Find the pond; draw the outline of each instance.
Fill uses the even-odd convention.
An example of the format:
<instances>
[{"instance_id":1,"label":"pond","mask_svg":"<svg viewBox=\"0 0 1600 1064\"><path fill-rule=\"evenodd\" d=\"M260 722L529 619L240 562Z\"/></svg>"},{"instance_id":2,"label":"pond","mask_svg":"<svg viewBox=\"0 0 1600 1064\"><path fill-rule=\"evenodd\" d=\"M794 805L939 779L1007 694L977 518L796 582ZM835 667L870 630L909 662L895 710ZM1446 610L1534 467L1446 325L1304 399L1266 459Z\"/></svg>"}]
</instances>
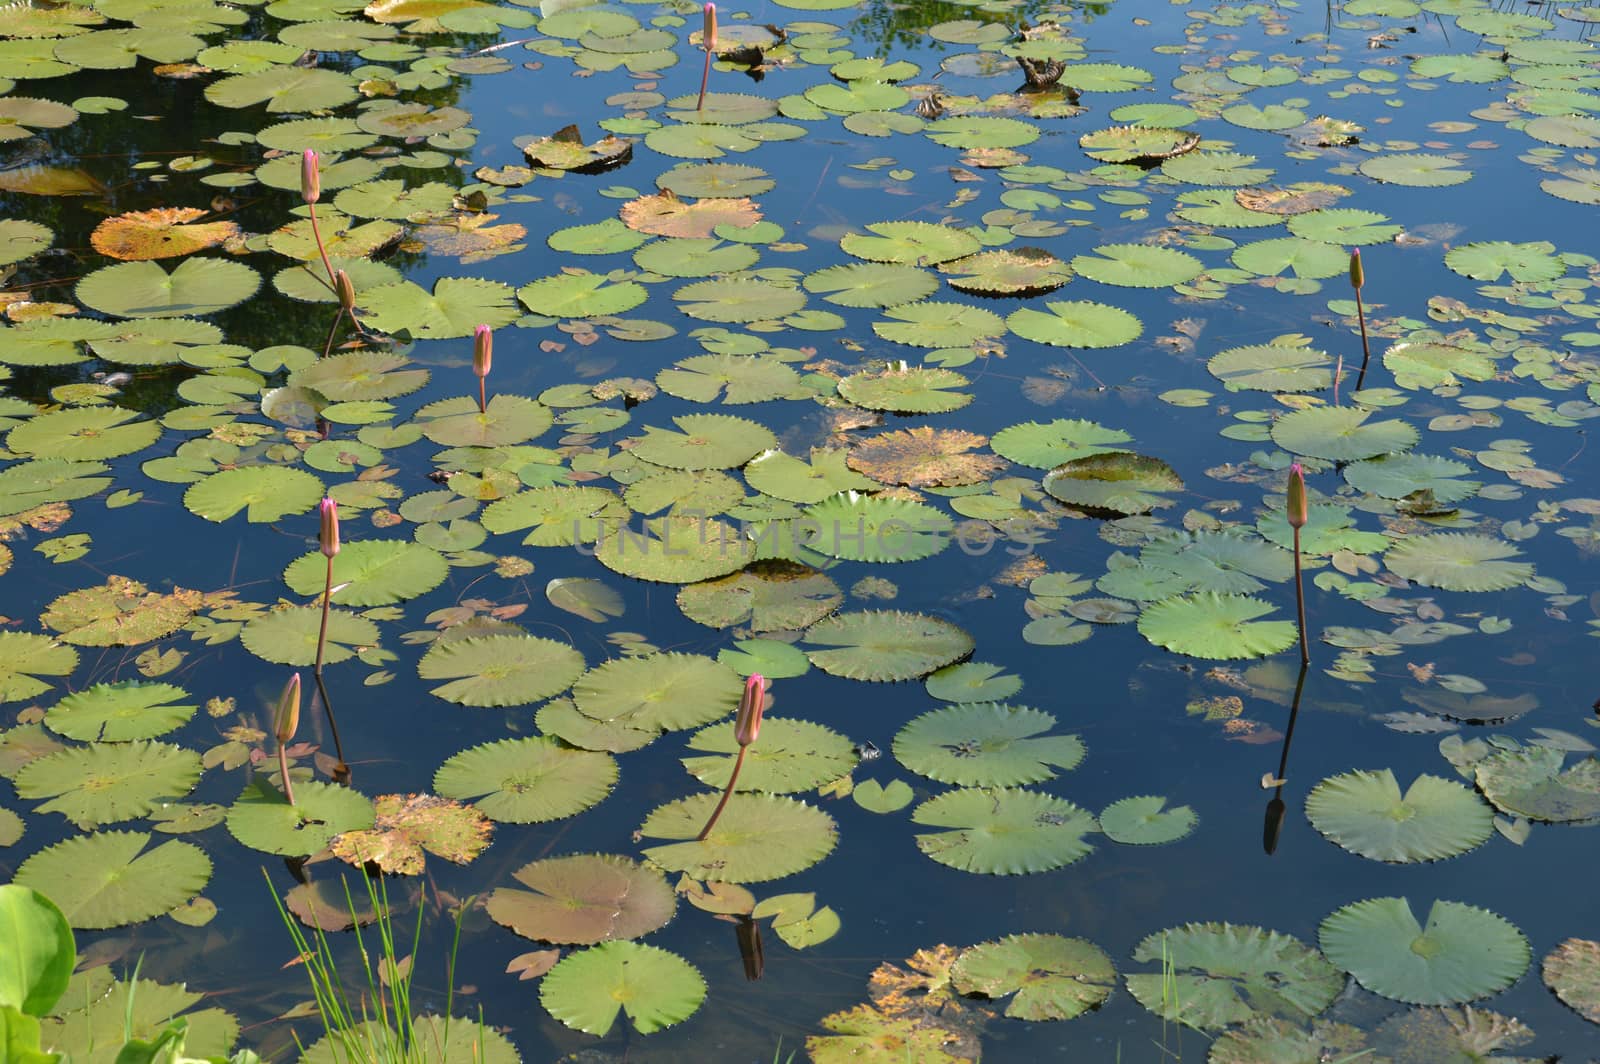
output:
<instances>
[{"instance_id":1,"label":"pond","mask_svg":"<svg viewBox=\"0 0 1600 1064\"><path fill-rule=\"evenodd\" d=\"M0 587L0 880L50 898L73 929L77 964L64 993L24 1003L0 970L0 1019L39 1018L42 1049L96 1062L184 1017L187 1055L320 1061L1002 1061L1421 1062L1589 1058L1600 1043L1600 912L1589 889L1600 810L1592 639L1600 633L1600 451L1586 442L1600 403L1595 207L1600 204L1600 8L1458 0L1296 3L803 0L750 4L358 0L23 0L0 9ZM382 1006L383 1050L330 1038L313 979L338 972L353 1023Z\"/></svg>"}]
</instances>

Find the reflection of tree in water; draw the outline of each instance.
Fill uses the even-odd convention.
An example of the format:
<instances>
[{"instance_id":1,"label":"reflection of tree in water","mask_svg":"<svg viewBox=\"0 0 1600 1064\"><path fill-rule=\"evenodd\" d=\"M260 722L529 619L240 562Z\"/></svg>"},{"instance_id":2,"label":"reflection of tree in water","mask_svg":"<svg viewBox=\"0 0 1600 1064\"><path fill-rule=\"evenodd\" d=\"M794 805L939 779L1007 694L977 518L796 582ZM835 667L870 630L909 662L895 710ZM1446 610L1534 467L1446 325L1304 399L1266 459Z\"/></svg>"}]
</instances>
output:
<instances>
[{"instance_id":1,"label":"reflection of tree in water","mask_svg":"<svg viewBox=\"0 0 1600 1064\"><path fill-rule=\"evenodd\" d=\"M926 31L939 23L957 20L993 20L1015 27L1023 21L1035 24L1058 15L1064 9L1087 22L1110 11L1110 3L1074 3L1066 5L1044 0L1025 0L1003 15L983 11L971 5L933 0L869 0L863 12L849 23L848 29L861 52L871 42L873 54L883 57L893 49L945 50L950 46L929 36Z\"/></svg>"},{"instance_id":2,"label":"reflection of tree in water","mask_svg":"<svg viewBox=\"0 0 1600 1064\"><path fill-rule=\"evenodd\" d=\"M127 100L126 110L81 115L74 124L6 145L0 153L0 170L34 165L83 170L106 188L102 195L70 196L0 192L0 217L32 220L50 228L55 235L52 250L18 264L2 287L26 291L33 300L74 303L73 286L84 275L113 262L90 249L89 233L104 218L129 211L166 207L206 207L239 224L247 234L268 233L291 221L300 202L297 192L258 184L235 188L212 187L198 181L205 174L252 171L267 160L265 148L227 136L305 117L298 113L276 114L257 106L235 110L212 105L204 95L207 85L230 75L223 72L179 78L154 75L151 61L140 58L137 70L84 70L62 77L23 82L19 92L64 101L100 96ZM294 263L280 254L265 252L233 257L261 273L261 287L250 300L208 319L224 330L225 341L258 349L279 345L296 345L321 351L335 304L306 304L285 297L272 286L273 275ZM134 375L113 402L157 416L184 403L176 394L177 384L201 371L185 366L121 367L92 359L64 367L16 367L6 389L12 394L45 402L55 386L89 380L92 372L124 370ZM408 187L436 181L459 187L472 181L470 168L451 165L429 169L392 166L381 177L404 180ZM446 87L404 91L396 100L438 107L458 105L466 79L454 76ZM238 40L272 39L278 24L257 14L247 26L206 36L208 47ZM347 72L371 64L354 53L317 53L318 66ZM465 50L492 40L492 36L435 34L428 45ZM427 254L394 250L383 260L406 275L427 262ZM185 156L214 160L206 169L175 174L168 164ZM184 258L158 260L165 270L174 269ZM354 102L335 113L354 116ZM99 317L85 307L81 317ZM471 149L445 154L467 156Z\"/></svg>"}]
</instances>

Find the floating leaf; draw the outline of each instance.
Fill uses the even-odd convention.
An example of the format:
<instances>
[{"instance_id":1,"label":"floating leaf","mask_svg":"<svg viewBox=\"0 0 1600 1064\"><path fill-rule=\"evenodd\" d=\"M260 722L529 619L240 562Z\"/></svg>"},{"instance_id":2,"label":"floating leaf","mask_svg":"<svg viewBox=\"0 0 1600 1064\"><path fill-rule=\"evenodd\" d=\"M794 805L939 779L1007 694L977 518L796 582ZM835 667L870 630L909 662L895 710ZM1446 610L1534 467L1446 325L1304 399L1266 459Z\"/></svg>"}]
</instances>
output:
<instances>
[{"instance_id":1,"label":"floating leaf","mask_svg":"<svg viewBox=\"0 0 1600 1064\"><path fill-rule=\"evenodd\" d=\"M647 434L634 445L631 453L647 462L676 469L726 469L741 466L751 458L776 445L776 438L763 426L745 419L716 414L688 414L673 419L679 432L652 426L647 427Z\"/></svg>"},{"instance_id":2,"label":"floating leaf","mask_svg":"<svg viewBox=\"0 0 1600 1064\"><path fill-rule=\"evenodd\" d=\"M128 262L101 268L84 277L77 285L76 298L88 307L113 317L152 318L203 316L216 313L241 303L256 293L260 285L260 274L240 263L212 258L190 258L179 264L170 274L154 261Z\"/></svg>"},{"instance_id":3,"label":"floating leaf","mask_svg":"<svg viewBox=\"0 0 1600 1064\"><path fill-rule=\"evenodd\" d=\"M872 480L849 469L846 464L847 451L820 449L811 451L809 463L778 450L769 450L748 462L743 471L748 483L758 491L786 501L804 504L819 503L841 492L874 490L878 485Z\"/></svg>"},{"instance_id":4,"label":"floating leaf","mask_svg":"<svg viewBox=\"0 0 1600 1064\"><path fill-rule=\"evenodd\" d=\"M1165 287L1193 280L1205 269L1200 260L1189 254L1172 249L1138 244L1114 244L1096 247L1092 255L1078 255L1072 261L1072 267L1076 273L1102 283L1123 287Z\"/></svg>"},{"instance_id":5,"label":"floating leaf","mask_svg":"<svg viewBox=\"0 0 1600 1064\"><path fill-rule=\"evenodd\" d=\"M972 401L972 395L952 390L964 387L969 383L966 378L950 370L939 368L909 367L902 363L888 365L881 370L859 373L845 378L838 383L839 394L852 403L863 408L901 413L946 413L963 407Z\"/></svg>"},{"instance_id":6,"label":"floating leaf","mask_svg":"<svg viewBox=\"0 0 1600 1064\"><path fill-rule=\"evenodd\" d=\"M201 599L197 593L177 589L170 596L151 592L142 583L113 575L105 584L70 592L54 600L40 617L42 624L58 631L62 641L84 646L134 646L169 635L188 622Z\"/></svg>"},{"instance_id":7,"label":"floating leaf","mask_svg":"<svg viewBox=\"0 0 1600 1064\"><path fill-rule=\"evenodd\" d=\"M917 678L967 655L973 647L971 637L951 623L928 615L897 611L862 611L835 615L813 624L806 632L807 653L813 664L827 673L854 679L883 682Z\"/></svg>"},{"instance_id":8,"label":"floating leaf","mask_svg":"<svg viewBox=\"0 0 1600 1064\"><path fill-rule=\"evenodd\" d=\"M1399 420L1367 422L1372 411L1353 407L1324 406L1295 410L1279 418L1271 427L1271 438L1277 445L1294 454L1337 462L1354 461L1407 451L1417 443L1419 433L1409 425Z\"/></svg>"},{"instance_id":9,"label":"floating leaf","mask_svg":"<svg viewBox=\"0 0 1600 1064\"><path fill-rule=\"evenodd\" d=\"M627 857L601 854L584 854L537 860L516 870L511 876L529 890L503 887L495 889L485 902L488 913L497 922L526 938L558 944L589 945L609 941L639 938L668 924L676 910L677 896L660 872Z\"/></svg>"},{"instance_id":10,"label":"floating leaf","mask_svg":"<svg viewBox=\"0 0 1600 1064\"><path fill-rule=\"evenodd\" d=\"M644 730L679 730L703 725L731 713L736 707L744 687L737 673L709 658L681 653L663 653L615 659L590 670L574 684L573 699L580 712L595 720L623 723Z\"/></svg>"},{"instance_id":11,"label":"floating leaf","mask_svg":"<svg viewBox=\"0 0 1600 1064\"><path fill-rule=\"evenodd\" d=\"M333 600L343 606L370 606L396 603L423 595L445 581L450 566L439 552L419 543L400 540L365 540L345 543L332 561ZM302 596L318 595L323 590L327 571L326 558L318 551L304 555L286 568L284 578L291 590Z\"/></svg>"},{"instance_id":12,"label":"floating leaf","mask_svg":"<svg viewBox=\"0 0 1600 1064\"><path fill-rule=\"evenodd\" d=\"M984 295L1033 295L1055 290L1072 279L1073 273L1069 266L1044 249L1024 246L983 252L940 264L939 271L945 274L950 285L958 290Z\"/></svg>"},{"instance_id":13,"label":"floating leaf","mask_svg":"<svg viewBox=\"0 0 1600 1064\"><path fill-rule=\"evenodd\" d=\"M270 523L292 514L308 513L324 493L324 486L318 478L300 469L278 466L256 465L222 470L193 483L184 493L184 505L191 512L209 521L223 522L243 511L250 523Z\"/></svg>"},{"instance_id":14,"label":"floating leaf","mask_svg":"<svg viewBox=\"0 0 1600 1064\"><path fill-rule=\"evenodd\" d=\"M853 746L847 738L823 726L806 721L767 717L762 724L760 742L746 749L745 763L737 779L738 790L785 794L807 791L848 774L857 762ZM733 728L720 721L696 732L689 740L688 749L715 755L683 758L684 767L699 781L718 790L726 788L738 748Z\"/></svg>"},{"instance_id":15,"label":"floating leaf","mask_svg":"<svg viewBox=\"0 0 1600 1064\"><path fill-rule=\"evenodd\" d=\"M359 867L373 865L390 875L420 875L424 869L424 851L459 864L469 863L488 845L492 824L472 806L428 795L384 795L374 800L375 821L372 828L343 832L329 841L332 854Z\"/></svg>"},{"instance_id":16,"label":"floating leaf","mask_svg":"<svg viewBox=\"0 0 1600 1064\"><path fill-rule=\"evenodd\" d=\"M1101 830L1114 842L1133 845L1151 845L1169 843L1187 837L1195 828L1198 818L1190 806L1178 806L1170 809L1166 808L1167 799L1159 796L1135 796L1116 801L1101 812L1099 819Z\"/></svg>"},{"instance_id":17,"label":"floating leaf","mask_svg":"<svg viewBox=\"0 0 1600 1064\"><path fill-rule=\"evenodd\" d=\"M950 830L916 836L919 849L935 861L968 872L1005 875L1041 872L1071 864L1093 851L1084 836L1096 829L1093 815L1064 799L1020 789L972 789L949 791L917 806L912 815L913 823Z\"/></svg>"},{"instance_id":18,"label":"floating leaf","mask_svg":"<svg viewBox=\"0 0 1600 1064\"><path fill-rule=\"evenodd\" d=\"M685 1020L698 1009L706 994L706 985L698 970L678 955L656 947L630 942L608 942L563 958L541 981L540 1003L566 1026L602 1037L611 1030L622 1011L639 1034L650 1034Z\"/></svg>"},{"instance_id":19,"label":"floating leaf","mask_svg":"<svg viewBox=\"0 0 1600 1064\"><path fill-rule=\"evenodd\" d=\"M211 212L198 208L159 208L150 210L130 212L105 219L90 234L91 243L97 252L119 260L149 260L182 256L221 244L239 235L240 231L236 222L222 221L196 224L197 220Z\"/></svg>"},{"instance_id":20,"label":"floating leaf","mask_svg":"<svg viewBox=\"0 0 1600 1064\"><path fill-rule=\"evenodd\" d=\"M65 749L31 761L13 776L18 795L31 800L49 799L38 806L36 812L59 812L81 829L147 816L166 799L182 798L195 786L203 772L199 755L176 746L144 740L123 743L98 743L87 747Z\"/></svg>"},{"instance_id":21,"label":"floating leaf","mask_svg":"<svg viewBox=\"0 0 1600 1064\"><path fill-rule=\"evenodd\" d=\"M755 632L782 631L807 627L834 611L844 601L838 585L829 577L805 567L785 562L765 562L722 579L688 585L678 592L677 603L686 616L698 623L717 628L745 625Z\"/></svg>"},{"instance_id":22,"label":"floating leaf","mask_svg":"<svg viewBox=\"0 0 1600 1064\"><path fill-rule=\"evenodd\" d=\"M959 430L938 430L920 426L910 429L876 436L852 448L846 461L851 467L885 484L902 484L914 487L937 486L955 486L985 482L1004 467L1004 461L993 456L967 454L988 442L985 436Z\"/></svg>"},{"instance_id":23,"label":"floating leaf","mask_svg":"<svg viewBox=\"0 0 1600 1064\"><path fill-rule=\"evenodd\" d=\"M1243 595L1208 593L1171 598L1146 606L1138 622L1139 631L1152 643L1189 656L1226 660L1265 656L1279 652L1294 644L1297 626L1292 621L1259 621L1255 619L1274 611L1273 604Z\"/></svg>"},{"instance_id":24,"label":"floating leaf","mask_svg":"<svg viewBox=\"0 0 1600 1064\"><path fill-rule=\"evenodd\" d=\"M1319 940L1328 959L1348 972L1366 989L1386 997L1415 1004L1443 1005L1459 1003L1491 995L1507 987L1523 974L1531 960L1528 941L1516 927L1490 911L1457 902L1435 901L1425 928L1418 924L1405 898L1388 897L1364 900L1345 906L1323 920Z\"/></svg>"},{"instance_id":25,"label":"floating leaf","mask_svg":"<svg viewBox=\"0 0 1600 1064\"><path fill-rule=\"evenodd\" d=\"M520 634L495 634L436 642L417 664L421 679L453 681L431 689L430 693L449 702L463 705L498 707L523 705L548 698L566 689L585 669L582 654L563 642Z\"/></svg>"},{"instance_id":26,"label":"floating leaf","mask_svg":"<svg viewBox=\"0 0 1600 1064\"><path fill-rule=\"evenodd\" d=\"M0 631L0 703L34 698L50 689L50 685L37 677L43 676L68 676L74 671L78 663L78 652L49 636L24 632Z\"/></svg>"},{"instance_id":27,"label":"floating leaf","mask_svg":"<svg viewBox=\"0 0 1600 1064\"><path fill-rule=\"evenodd\" d=\"M1547 747L1530 747L1519 750L1505 750L1477 762L1473 769L1478 786L1493 804L1502 811L1527 817L1535 821L1558 822L1586 821L1600 816L1600 762L1593 757L1581 760L1569 768L1563 768L1565 752Z\"/></svg>"},{"instance_id":28,"label":"floating leaf","mask_svg":"<svg viewBox=\"0 0 1600 1064\"><path fill-rule=\"evenodd\" d=\"M961 230L925 222L883 222L868 224L864 228L873 235L847 234L841 241L841 248L847 253L867 261L898 263L916 266L930 266L964 257L981 250L977 240Z\"/></svg>"},{"instance_id":29,"label":"floating leaf","mask_svg":"<svg viewBox=\"0 0 1600 1064\"><path fill-rule=\"evenodd\" d=\"M1290 936L1256 927L1217 923L1192 923L1147 936L1134 950L1134 961L1160 964L1171 972L1127 975L1128 989L1146 1008L1168 1020L1174 1020L1202 1030L1213 1030L1259 1017L1279 1017L1300 1021L1320 1013L1334 1001L1344 984L1343 976L1319 954Z\"/></svg>"},{"instance_id":30,"label":"floating leaf","mask_svg":"<svg viewBox=\"0 0 1600 1064\"><path fill-rule=\"evenodd\" d=\"M446 760L434 775L433 788L441 796L472 801L481 812L502 823L542 823L572 816L599 803L608 795L618 776L616 761L607 753L568 748L556 740L540 736L486 743L463 751Z\"/></svg>"},{"instance_id":31,"label":"floating leaf","mask_svg":"<svg viewBox=\"0 0 1600 1064\"><path fill-rule=\"evenodd\" d=\"M300 667L313 665L316 660L321 622L321 609L317 606L278 608L248 622L240 633L241 643L252 653L268 662ZM361 648L377 645L380 630L369 618L333 608L329 614L325 643L324 664L335 664L349 659Z\"/></svg>"},{"instance_id":32,"label":"floating leaf","mask_svg":"<svg viewBox=\"0 0 1600 1064\"><path fill-rule=\"evenodd\" d=\"M1360 164L1360 172L1365 176L1384 183L1416 187L1446 187L1464 183L1473 176L1473 172L1457 169L1459 162L1447 156L1422 153L1379 155Z\"/></svg>"},{"instance_id":33,"label":"floating leaf","mask_svg":"<svg viewBox=\"0 0 1600 1064\"><path fill-rule=\"evenodd\" d=\"M1600 942L1569 937L1543 959L1542 972L1543 981L1561 1000L1591 1022L1600 1023Z\"/></svg>"},{"instance_id":34,"label":"floating leaf","mask_svg":"<svg viewBox=\"0 0 1600 1064\"><path fill-rule=\"evenodd\" d=\"M1109 996L1116 984L1116 971L1105 952L1085 939L1049 934L1010 935L998 941L981 944L963 952L949 974L956 990L963 994L980 994L992 999L1015 993L1004 1012L1009 1017L1033 1021L1070 1019L1099 1007Z\"/></svg>"},{"instance_id":35,"label":"floating leaf","mask_svg":"<svg viewBox=\"0 0 1600 1064\"><path fill-rule=\"evenodd\" d=\"M1035 708L993 703L964 703L934 710L913 719L894 737L894 755L910 770L940 781L961 786L1000 787L1037 783L1055 777L1055 769L1071 770L1081 763L1085 753L1084 743L1076 736L1043 736L1055 723L1055 717Z\"/></svg>"},{"instance_id":36,"label":"floating leaf","mask_svg":"<svg viewBox=\"0 0 1600 1064\"><path fill-rule=\"evenodd\" d=\"M210 879L212 863L197 846L172 839L145 852L150 834L115 831L102 831L65 840L33 855L18 868L12 883L36 890L53 900L74 928L103 929L131 925L164 914L199 893Z\"/></svg>"},{"instance_id":37,"label":"floating leaf","mask_svg":"<svg viewBox=\"0 0 1600 1064\"><path fill-rule=\"evenodd\" d=\"M773 795L743 793L732 795L710 834L702 841L696 840L720 797L714 794L701 794L668 803L653 810L637 833L644 838L670 840L666 844L647 847L644 855L661 868L696 878L731 883L764 882L805 870L823 859L835 846L838 829L829 815L799 800Z\"/></svg>"},{"instance_id":38,"label":"floating leaf","mask_svg":"<svg viewBox=\"0 0 1600 1064\"><path fill-rule=\"evenodd\" d=\"M1533 577L1534 568L1531 564L1504 560L1521 555L1514 545L1493 537L1461 533L1439 533L1399 540L1384 556L1385 566L1397 575L1423 585L1456 591L1499 591L1518 586Z\"/></svg>"},{"instance_id":39,"label":"floating leaf","mask_svg":"<svg viewBox=\"0 0 1600 1064\"><path fill-rule=\"evenodd\" d=\"M1043 480L1044 489L1060 501L1091 511L1102 511L1120 515L1139 514L1174 504L1162 493L1182 490L1184 485L1169 465L1159 459L1126 452L1103 452L1068 460L1052 469Z\"/></svg>"},{"instance_id":40,"label":"floating leaf","mask_svg":"<svg viewBox=\"0 0 1600 1064\"><path fill-rule=\"evenodd\" d=\"M551 486L524 491L492 503L483 513L482 524L487 531L497 534L530 530L522 542L527 545L546 546L564 546L604 540L608 524L617 524L628 517L629 509L614 493L603 488L584 486L577 487Z\"/></svg>"},{"instance_id":41,"label":"floating leaf","mask_svg":"<svg viewBox=\"0 0 1600 1064\"><path fill-rule=\"evenodd\" d=\"M1405 863L1443 859L1464 853L1489 840L1493 829L1493 811L1467 787L1435 776L1420 775L1403 796L1391 770L1346 772L1321 781L1306 798L1306 813L1317 830L1344 849L1375 860Z\"/></svg>"},{"instance_id":42,"label":"floating leaf","mask_svg":"<svg viewBox=\"0 0 1600 1064\"><path fill-rule=\"evenodd\" d=\"M226 822L229 831L242 845L267 853L301 857L318 852L340 833L373 827L375 814L372 803L362 795L345 787L314 781L305 781L294 784L295 803L291 804L280 790L262 776L251 781L228 811Z\"/></svg>"},{"instance_id":43,"label":"floating leaf","mask_svg":"<svg viewBox=\"0 0 1600 1064\"><path fill-rule=\"evenodd\" d=\"M788 365L771 358L726 354L706 354L687 358L659 372L656 377L657 385L669 395L704 403L716 401L720 394L725 405L735 405L796 397L801 387L800 376Z\"/></svg>"},{"instance_id":44,"label":"floating leaf","mask_svg":"<svg viewBox=\"0 0 1600 1064\"><path fill-rule=\"evenodd\" d=\"M915 561L938 553L947 547L954 523L942 512L924 504L883 496L865 496L850 492L834 496L808 509L798 528L803 546L829 557L881 563Z\"/></svg>"},{"instance_id":45,"label":"floating leaf","mask_svg":"<svg viewBox=\"0 0 1600 1064\"><path fill-rule=\"evenodd\" d=\"M642 522L637 530L620 523L603 531L594 556L607 568L624 575L652 581L687 584L722 576L740 569L751 560L750 546L733 526L713 519L683 516L670 516Z\"/></svg>"},{"instance_id":46,"label":"floating leaf","mask_svg":"<svg viewBox=\"0 0 1600 1064\"><path fill-rule=\"evenodd\" d=\"M1048 313L1030 308L1021 308L1006 318L1006 326L1015 334L1031 341L1060 347L1105 348L1119 346L1136 340L1143 333L1143 324L1132 314L1115 306L1089 301L1047 302Z\"/></svg>"}]
</instances>

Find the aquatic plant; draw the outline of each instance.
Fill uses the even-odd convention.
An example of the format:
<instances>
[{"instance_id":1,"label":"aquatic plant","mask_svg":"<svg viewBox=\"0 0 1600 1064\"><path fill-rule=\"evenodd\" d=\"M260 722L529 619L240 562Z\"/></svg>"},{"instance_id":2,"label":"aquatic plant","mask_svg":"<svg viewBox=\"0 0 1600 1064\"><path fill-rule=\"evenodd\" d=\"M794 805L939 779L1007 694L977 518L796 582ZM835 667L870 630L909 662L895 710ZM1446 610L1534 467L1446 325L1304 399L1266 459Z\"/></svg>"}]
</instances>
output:
<instances>
[{"instance_id":1,"label":"aquatic plant","mask_svg":"<svg viewBox=\"0 0 1600 1064\"><path fill-rule=\"evenodd\" d=\"M1354 293L1363 352L1363 357L1357 381L1357 391L1362 390L1370 358L1370 352L1362 293L1364 282L1364 269L1359 248L1353 248L1350 254L1349 263L1349 280Z\"/></svg>"},{"instance_id":2,"label":"aquatic plant","mask_svg":"<svg viewBox=\"0 0 1600 1064\"><path fill-rule=\"evenodd\" d=\"M475 327L474 343L473 370L478 380L480 414L487 414L486 381L492 367L492 346L493 340L491 328L485 324L480 324Z\"/></svg>"},{"instance_id":3,"label":"aquatic plant","mask_svg":"<svg viewBox=\"0 0 1600 1064\"><path fill-rule=\"evenodd\" d=\"M292 807L295 801L286 752L288 743L293 739L298 725L301 696L300 674L296 672L291 674L280 695L274 716L274 727L282 786L285 798Z\"/></svg>"},{"instance_id":4,"label":"aquatic plant","mask_svg":"<svg viewBox=\"0 0 1600 1064\"><path fill-rule=\"evenodd\" d=\"M738 750L724 793L697 836L697 841L704 841L712 830L734 792L740 770L743 766L747 750L758 738L762 721L765 699L765 679L759 674L752 674L746 681L734 724L734 735Z\"/></svg>"},{"instance_id":5,"label":"aquatic plant","mask_svg":"<svg viewBox=\"0 0 1600 1064\"><path fill-rule=\"evenodd\" d=\"M338 287L335 271L330 261L317 219L316 205L320 199L321 191L320 158L315 150L307 148L302 152L300 174L301 197L306 206L317 250L321 257L328 279L328 283L337 293Z\"/></svg>"},{"instance_id":6,"label":"aquatic plant","mask_svg":"<svg viewBox=\"0 0 1600 1064\"><path fill-rule=\"evenodd\" d=\"M1302 666L1310 664L1302 572L1301 532L1309 518L1308 502L1303 467L1298 461L1289 466L1286 501L1286 519L1293 532L1294 578L1295 582L1297 622Z\"/></svg>"},{"instance_id":7,"label":"aquatic plant","mask_svg":"<svg viewBox=\"0 0 1600 1064\"><path fill-rule=\"evenodd\" d=\"M717 13L715 3L707 2L703 9L703 22L701 46L704 52L704 64L696 108L697 112L703 111L711 63L717 51L718 39Z\"/></svg>"}]
</instances>

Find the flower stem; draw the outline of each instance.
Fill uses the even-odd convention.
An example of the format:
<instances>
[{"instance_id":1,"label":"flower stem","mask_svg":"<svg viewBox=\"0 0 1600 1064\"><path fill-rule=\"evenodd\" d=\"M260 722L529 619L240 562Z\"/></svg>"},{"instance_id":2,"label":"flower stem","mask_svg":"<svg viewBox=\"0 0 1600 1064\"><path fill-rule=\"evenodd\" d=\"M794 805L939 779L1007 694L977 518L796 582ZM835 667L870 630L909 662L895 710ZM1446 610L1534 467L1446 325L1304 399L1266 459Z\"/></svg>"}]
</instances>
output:
<instances>
[{"instance_id":1,"label":"flower stem","mask_svg":"<svg viewBox=\"0 0 1600 1064\"><path fill-rule=\"evenodd\" d=\"M1297 526L1293 531L1294 567L1297 613L1302 668L1310 664L1309 654L1302 573L1301 539L1300 530Z\"/></svg>"},{"instance_id":2,"label":"flower stem","mask_svg":"<svg viewBox=\"0 0 1600 1064\"><path fill-rule=\"evenodd\" d=\"M320 682L324 661L325 643L329 618L333 575L333 559L330 555L326 560L325 586L322 601L321 618L316 650L315 675Z\"/></svg>"},{"instance_id":3,"label":"flower stem","mask_svg":"<svg viewBox=\"0 0 1600 1064\"><path fill-rule=\"evenodd\" d=\"M283 792L288 803L292 806L296 804L290 777L285 745L281 740L278 744L278 754Z\"/></svg>"},{"instance_id":4,"label":"flower stem","mask_svg":"<svg viewBox=\"0 0 1600 1064\"><path fill-rule=\"evenodd\" d=\"M315 211L315 204L307 204L307 207L313 232L317 247L328 276L328 282L331 288L336 288L337 284L335 277L335 272L325 248L321 235Z\"/></svg>"},{"instance_id":5,"label":"flower stem","mask_svg":"<svg viewBox=\"0 0 1600 1064\"><path fill-rule=\"evenodd\" d=\"M479 392L480 414L486 416L486 378L480 375L479 380Z\"/></svg>"},{"instance_id":6,"label":"flower stem","mask_svg":"<svg viewBox=\"0 0 1600 1064\"><path fill-rule=\"evenodd\" d=\"M705 52L704 64L702 78L697 106L697 112L703 110L704 99L706 94L709 72L712 60L712 51L708 48Z\"/></svg>"},{"instance_id":7,"label":"flower stem","mask_svg":"<svg viewBox=\"0 0 1600 1064\"><path fill-rule=\"evenodd\" d=\"M1355 290L1355 296L1358 312L1358 319L1363 349L1363 359L1357 382L1356 391L1360 391L1364 383L1364 378L1368 368L1370 353L1364 310L1360 289Z\"/></svg>"},{"instance_id":8,"label":"flower stem","mask_svg":"<svg viewBox=\"0 0 1600 1064\"><path fill-rule=\"evenodd\" d=\"M728 802L734 791L737 779L744 760L747 747L741 745L726 788L706 824L697 837L697 841L704 841L712 830Z\"/></svg>"}]
</instances>

